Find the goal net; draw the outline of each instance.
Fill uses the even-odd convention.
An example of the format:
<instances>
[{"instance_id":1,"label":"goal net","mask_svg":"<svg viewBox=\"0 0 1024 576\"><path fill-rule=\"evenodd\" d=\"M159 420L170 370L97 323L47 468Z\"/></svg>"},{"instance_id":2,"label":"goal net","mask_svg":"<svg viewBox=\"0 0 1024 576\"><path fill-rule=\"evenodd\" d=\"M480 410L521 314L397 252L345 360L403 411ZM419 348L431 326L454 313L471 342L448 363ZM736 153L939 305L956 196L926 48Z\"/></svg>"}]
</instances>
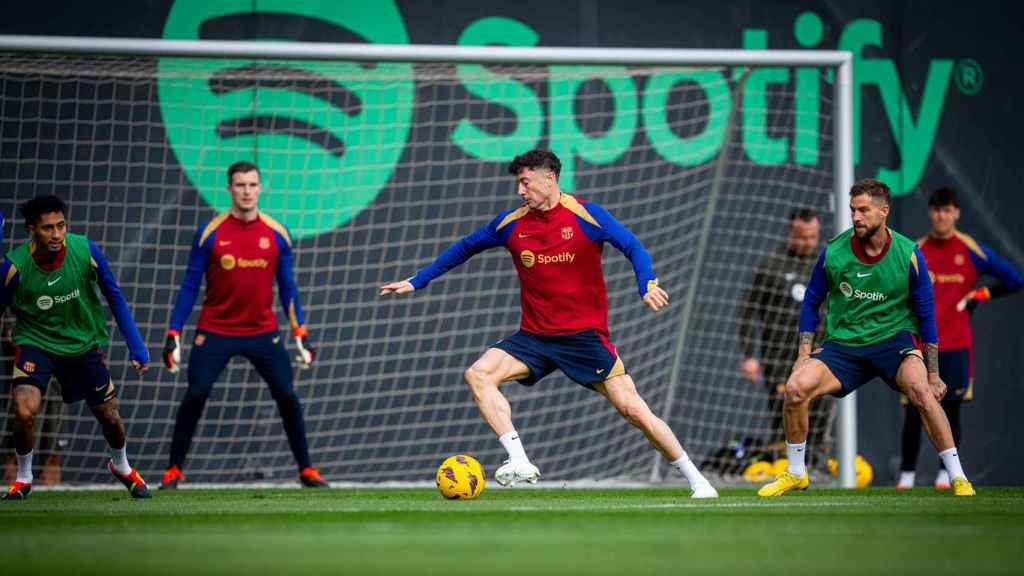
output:
<instances>
[{"instance_id":1,"label":"goal net","mask_svg":"<svg viewBox=\"0 0 1024 576\"><path fill-rule=\"evenodd\" d=\"M551 149L562 158L562 190L605 206L643 241L672 304L657 315L642 306L629 262L610 245L604 255L611 336L645 400L672 426L695 461L727 474L738 474L751 453L771 450L773 419L765 383L742 378L744 305L760 263L785 247L793 209L809 207L819 214L822 242L834 232L835 100L831 69L804 65L764 67L619 64L527 64L203 58L10 51L0 54L0 210L9 217L2 234L7 249L27 240L15 206L37 194L56 194L68 201L70 230L85 234L105 251L153 358L154 369L140 379L131 371L123 339L115 329L106 352L127 428L131 461L154 481L167 462L175 415L187 386L185 371L172 375L159 366L160 349L196 229L229 207L225 171L236 160L256 161L262 171L261 208L292 230L297 282L317 358L312 370L295 370L313 460L327 479L339 481L429 480L442 458L460 452L473 454L492 472L505 454L480 416L461 374L486 348L519 327L518 281L507 250L489 250L409 297L377 298L380 284L409 277L458 239L519 202L506 164L515 155L537 146ZM657 477L656 456L641 433L631 427L599 396L556 374L531 387L503 385L528 453L547 479ZM185 463L189 481L215 482L292 479L296 468L268 388L246 361L237 357L217 381ZM40 451L59 450L65 482L106 481L103 438L86 406L78 404L47 411ZM821 405L820 451L829 451L833 406ZM186 362L202 296L182 337ZM753 322L755 340L775 328ZM771 306L795 306L790 293ZM52 383L47 402L60 402Z\"/></svg>"}]
</instances>

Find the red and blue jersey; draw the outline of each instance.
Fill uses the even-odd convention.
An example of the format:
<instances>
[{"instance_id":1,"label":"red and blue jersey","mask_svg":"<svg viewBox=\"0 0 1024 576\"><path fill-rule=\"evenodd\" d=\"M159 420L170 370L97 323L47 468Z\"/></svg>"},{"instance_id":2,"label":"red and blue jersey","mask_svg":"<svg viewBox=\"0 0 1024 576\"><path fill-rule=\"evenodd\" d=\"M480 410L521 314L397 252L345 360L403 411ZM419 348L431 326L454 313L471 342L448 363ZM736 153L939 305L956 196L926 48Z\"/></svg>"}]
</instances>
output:
<instances>
[{"instance_id":1,"label":"red and blue jersey","mask_svg":"<svg viewBox=\"0 0 1024 576\"><path fill-rule=\"evenodd\" d=\"M980 276L987 275L994 276L1000 284L989 289L993 298L1020 289L1024 284L1024 279L1012 265L991 250L968 235L957 231L949 238L943 239L927 236L918 240L918 244L926 260L933 287L938 329L940 351L955 350L972 347L973 339L968 309L957 310L958 302L975 289Z\"/></svg>"},{"instance_id":2,"label":"red and blue jersey","mask_svg":"<svg viewBox=\"0 0 1024 576\"><path fill-rule=\"evenodd\" d=\"M595 330L606 338L609 334L607 318L608 302L601 262L603 243L610 242L632 262L641 298L657 283L649 255L639 240L604 208L592 202L585 202L563 193L558 204L547 211L531 210L524 206L503 212L489 223L452 245L432 263L418 272L410 281L417 290L424 288L429 282L461 264L483 250L503 246L510 252L520 280L521 329L529 333L553 336Z\"/></svg>"},{"instance_id":3,"label":"red and blue jersey","mask_svg":"<svg viewBox=\"0 0 1024 576\"><path fill-rule=\"evenodd\" d=\"M192 246L189 263L171 318L168 333L180 334L196 300L204 275L206 279L206 295L197 325L198 329L218 334L232 336L254 335L278 330L278 323L273 308L273 283L277 281L281 305L288 316L294 335L305 336L304 318L293 273L293 259L290 236L284 226L262 212L253 221L244 221L226 212L216 217L197 231Z\"/></svg>"}]
</instances>

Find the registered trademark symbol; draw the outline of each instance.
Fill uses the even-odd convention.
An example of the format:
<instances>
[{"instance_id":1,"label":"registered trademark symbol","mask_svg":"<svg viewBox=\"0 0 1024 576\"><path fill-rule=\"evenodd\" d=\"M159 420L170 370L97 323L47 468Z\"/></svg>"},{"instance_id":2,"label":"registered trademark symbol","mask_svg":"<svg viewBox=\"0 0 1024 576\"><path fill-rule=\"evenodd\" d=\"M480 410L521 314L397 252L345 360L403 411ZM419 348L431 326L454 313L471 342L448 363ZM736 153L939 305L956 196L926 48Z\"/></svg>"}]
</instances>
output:
<instances>
[{"instance_id":1,"label":"registered trademark symbol","mask_svg":"<svg viewBox=\"0 0 1024 576\"><path fill-rule=\"evenodd\" d=\"M963 59L958 62L955 71L955 82L960 92L966 95L973 95L978 93L982 88L984 81L984 76L983 71L979 63L972 59Z\"/></svg>"}]
</instances>

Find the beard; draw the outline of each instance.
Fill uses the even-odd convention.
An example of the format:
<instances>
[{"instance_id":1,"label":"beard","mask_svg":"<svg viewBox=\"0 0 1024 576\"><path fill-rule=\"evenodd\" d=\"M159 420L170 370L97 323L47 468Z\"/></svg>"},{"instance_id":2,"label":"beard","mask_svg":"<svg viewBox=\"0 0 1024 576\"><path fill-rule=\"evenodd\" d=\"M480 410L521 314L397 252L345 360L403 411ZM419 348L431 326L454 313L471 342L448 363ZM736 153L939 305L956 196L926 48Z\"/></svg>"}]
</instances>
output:
<instances>
[{"instance_id":1,"label":"beard","mask_svg":"<svg viewBox=\"0 0 1024 576\"><path fill-rule=\"evenodd\" d=\"M874 235L878 233L881 227L881 224L879 224L873 227L856 228L854 229L855 233L860 240L865 241L869 240L874 237Z\"/></svg>"}]
</instances>

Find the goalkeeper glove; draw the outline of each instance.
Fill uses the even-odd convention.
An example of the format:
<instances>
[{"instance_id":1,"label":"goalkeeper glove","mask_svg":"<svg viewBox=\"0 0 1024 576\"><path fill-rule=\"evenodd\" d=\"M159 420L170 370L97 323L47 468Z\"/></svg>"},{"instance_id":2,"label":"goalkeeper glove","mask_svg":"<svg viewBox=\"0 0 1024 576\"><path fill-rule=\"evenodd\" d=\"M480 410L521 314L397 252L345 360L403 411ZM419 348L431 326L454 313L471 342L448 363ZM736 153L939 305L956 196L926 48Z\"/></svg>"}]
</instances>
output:
<instances>
[{"instance_id":1,"label":"goalkeeper glove","mask_svg":"<svg viewBox=\"0 0 1024 576\"><path fill-rule=\"evenodd\" d=\"M300 364L300 368L305 369L310 368L315 356L315 351L308 345L307 340L304 336L300 337L296 337L295 342L299 353L296 357L296 359Z\"/></svg>"},{"instance_id":2,"label":"goalkeeper glove","mask_svg":"<svg viewBox=\"0 0 1024 576\"><path fill-rule=\"evenodd\" d=\"M962 311L970 307L971 311L980 302L986 301L991 299L991 291L987 286L973 290L966 295L957 303L957 311Z\"/></svg>"},{"instance_id":3,"label":"goalkeeper glove","mask_svg":"<svg viewBox=\"0 0 1024 576\"><path fill-rule=\"evenodd\" d=\"M178 373L181 359L180 352L180 336L174 333L168 333L162 355L165 367L172 373Z\"/></svg>"}]
</instances>

